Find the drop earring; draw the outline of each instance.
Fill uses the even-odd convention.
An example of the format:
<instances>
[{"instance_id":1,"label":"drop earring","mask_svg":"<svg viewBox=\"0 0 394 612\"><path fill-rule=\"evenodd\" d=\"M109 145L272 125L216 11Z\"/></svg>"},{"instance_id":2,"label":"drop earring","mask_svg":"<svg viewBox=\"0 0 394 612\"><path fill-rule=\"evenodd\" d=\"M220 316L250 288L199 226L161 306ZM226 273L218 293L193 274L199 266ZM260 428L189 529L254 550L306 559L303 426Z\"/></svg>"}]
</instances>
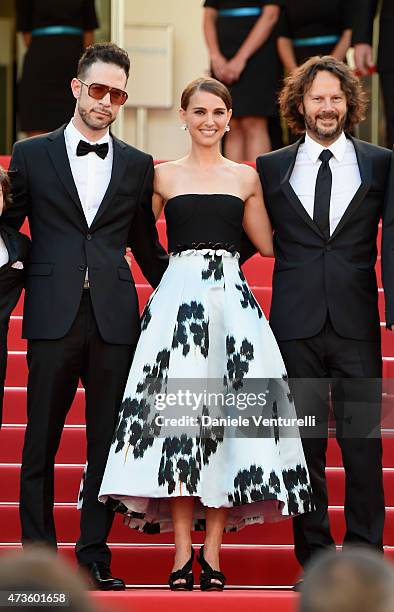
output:
<instances>
[{"instance_id":1,"label":"drop earring","mask_svg":"<svg viewBox=\"0 0 394 612\"><path fill-rule=\"evenodd\" d=\"M188 127L186 123L182 125L181 128L183 131L188 131Z\"/></svg>"},{"instance_id":2,"label":"drop earring","mask_svg":"<svg viewBox=\"0 0 394 612\"><path fill-rule=\"evenodd\" d=\"M225 128L225 132L229 132L230 131L230 127L228 124Z\"/></svg>"}]
</instances>

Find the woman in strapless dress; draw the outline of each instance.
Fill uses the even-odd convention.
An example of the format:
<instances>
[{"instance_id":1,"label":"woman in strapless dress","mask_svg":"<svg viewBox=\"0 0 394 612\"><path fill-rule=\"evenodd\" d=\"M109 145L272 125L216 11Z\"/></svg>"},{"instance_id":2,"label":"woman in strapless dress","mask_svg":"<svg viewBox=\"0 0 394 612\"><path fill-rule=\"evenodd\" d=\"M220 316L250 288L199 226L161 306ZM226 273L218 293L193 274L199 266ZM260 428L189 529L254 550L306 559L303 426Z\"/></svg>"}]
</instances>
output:
<instances>
[{"instance_id":1,"label":"woman in strapless dress","mask_svg":"<svg viewBox=\"0 0 394 612\"><path fill-rule=\"evenodd\" d=\"M227 160L220 154L220 142L231 118L231 97L226 87L214 79L204 78L192 82L182 93L180 116L191 138L191 152L182 159L156 166L153 207L157 219L163 209L166 218L170 261L161 283L151 297L142 316L141 333L130 372L98 499L124 514L124 522L130 527L148 533L175 532L175 560L169 583L172 589L193 589L191 530L205 530L206 538L197 558L202 568L200 579L201 589L223 589L226 577L220 572L219 555L223 531L236 531L251 524L277 520L309 511L313 508L311 487L298 429L280 425L280 418L295 419L295 411L282 358L271 330L240 269L239 260L243 230L263 256L272 256L272 231L265 208L258 175L253 168Z\"/></svg>"}]
</instances>

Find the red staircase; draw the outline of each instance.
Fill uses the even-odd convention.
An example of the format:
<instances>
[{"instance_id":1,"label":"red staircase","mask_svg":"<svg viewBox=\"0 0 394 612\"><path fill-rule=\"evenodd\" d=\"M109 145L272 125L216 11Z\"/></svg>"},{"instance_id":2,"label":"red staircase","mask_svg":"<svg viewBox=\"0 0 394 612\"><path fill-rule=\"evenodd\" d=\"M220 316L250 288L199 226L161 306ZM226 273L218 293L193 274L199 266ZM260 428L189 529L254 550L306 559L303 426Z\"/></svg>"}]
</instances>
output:
<instances>
[{"instance_id":1,"label":"red staircase","mask_svg":"<svg viewBox=\"0 0 394 612\"><path fill-rule=\"evenodd\" d=\"M222 568L228 579L229 589L223 593L173 593L164 589L171 566L173 550L171 534L148 536L131 530L122 524L121 518L117 516L109 538L113 554L112 567L114 574L124 578L129 588L125 593L96 593L92 595L104 608L121 610L150 611L156 608L182 610L187 606L189 612L200 610L217 610L219 602L222 608L231 611L246 605L251 611L265 609L271 612L294 612L297 596L290 589L300 572L292 550L292 537L290 520L274 525L252 526L234 534L225 535L222 556ZM18 494L21 453L26 421L26 342L20 338L23 299L21 299L12 316L9 338L9 361L6 385L3 428L0 434L0 554L20 548L20 530L18 514ZM79 516L76 507L79 483L85 460L84 391L80 388L69 414L56 460L55 477L55 514L61 553L72 559L74 543L78 535ZM337 542L341 542L344 531L343 509L344 489L344 476L338 445L330 438L327 471L330 499L330 515L333 532ZM384 425L388 432L384 439L384 476L387 510L387 517L384 540L386 555L394 560L394 446L388 431L393 428L388 415ZM264 311L268 315L271 291L272 260L255 256L244 267L248 281ZM394 367L394 336L388 333L382 325L384 376L390 378ZM142 308L151 292L138 268L134 266L134 274ZM164 220L159 220L158 225L162 243L166 245ZM384 299L380 289L379 302L381 320L384 321ZM196 533L192 540L197 544L202 541L202 534ZM376 266L380 285L380 260Z\"/></svg>"}]
</instances>

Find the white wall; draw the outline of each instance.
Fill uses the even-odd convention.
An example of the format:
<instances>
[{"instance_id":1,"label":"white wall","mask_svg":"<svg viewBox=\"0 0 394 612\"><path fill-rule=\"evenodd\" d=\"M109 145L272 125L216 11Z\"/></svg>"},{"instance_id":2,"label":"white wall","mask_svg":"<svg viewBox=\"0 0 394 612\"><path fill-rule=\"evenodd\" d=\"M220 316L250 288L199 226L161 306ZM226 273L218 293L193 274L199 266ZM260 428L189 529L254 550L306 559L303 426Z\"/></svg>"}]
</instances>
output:
<instances>
[{"instance_id":1,"label":"white wall","mask_svg":"<svg viewBox=\"0 0 394 612\"><path fill-rule=\"evenodd\" d=\"M172 24L174 28L174 104L173 108L164 110L149 110L148 117L146 150L156 159L175 159L184 155L188 146L188 135L180 129L178 114L180 95L185 85L195 78L208 74L208 58L202 32L202 8L203 0L125 0L125 23L131 22L143 24ZM124 139L131 144L136 144L136 110L125 107L124 124ZM132 88L132 72L130 78Z\"/></svg>"}]
</instances>

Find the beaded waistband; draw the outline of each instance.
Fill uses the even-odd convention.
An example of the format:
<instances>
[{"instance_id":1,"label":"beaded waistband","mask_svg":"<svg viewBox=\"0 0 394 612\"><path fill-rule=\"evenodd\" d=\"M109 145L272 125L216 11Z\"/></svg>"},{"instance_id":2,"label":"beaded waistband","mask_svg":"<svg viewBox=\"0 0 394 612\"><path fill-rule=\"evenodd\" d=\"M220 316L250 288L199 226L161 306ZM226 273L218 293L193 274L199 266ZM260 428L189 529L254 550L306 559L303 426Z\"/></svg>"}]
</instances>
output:
<instances>
[{"instance_id":1,"label":"beaded waistband","mask_svg":"<svg viewBox=\"0 0 394 612\"><path fill-rule=\"evenodd\" d=\"M237 249L234 244L219 242L210 242L194 242L187 244L178 244L171 252L172 255L176 255L188 251L225 251L231 254L237 254Z\"/></svg>"}]
</instances>

